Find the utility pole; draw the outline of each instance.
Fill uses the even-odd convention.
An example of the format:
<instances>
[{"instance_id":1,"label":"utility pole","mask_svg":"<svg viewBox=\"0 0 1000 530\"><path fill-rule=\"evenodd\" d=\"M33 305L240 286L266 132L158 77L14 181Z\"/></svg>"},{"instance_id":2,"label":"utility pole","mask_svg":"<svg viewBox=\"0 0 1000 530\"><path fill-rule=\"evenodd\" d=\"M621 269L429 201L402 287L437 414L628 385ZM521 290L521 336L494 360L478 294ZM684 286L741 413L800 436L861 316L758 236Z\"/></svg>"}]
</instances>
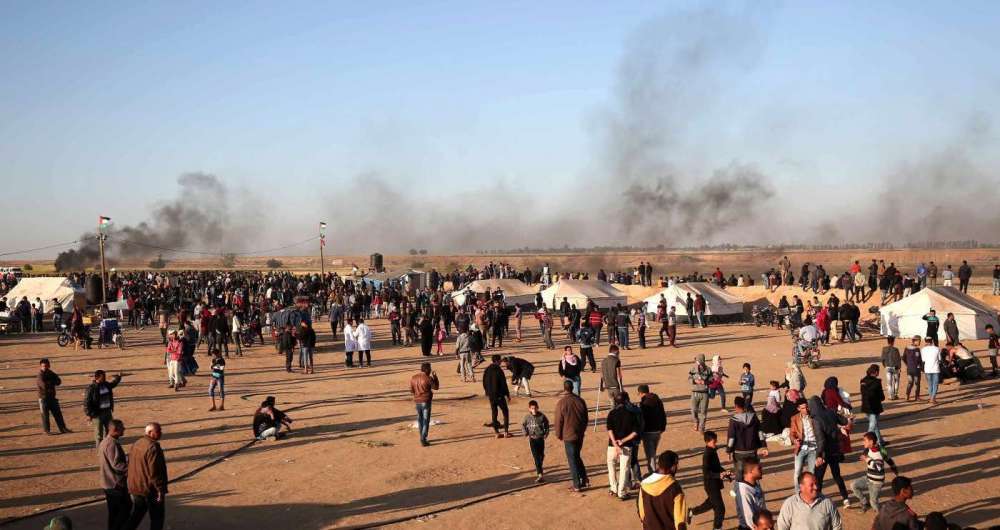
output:
<instances>
[{"instance_id":1,"label":"utility pole","mask_svg":"<svg viewBox=\"0 0 1000 530\"><path fill-rule=\"evenodd\" d=\"M106 269L105 250L105 241L107 237L103 230L110 224L111 217L99 216L98 235L101 263L101 294L102 304L106 304L107 284L108 281Z\"/></svg>"},{"instance_id":2,"label":"utility pole","mask_svg":"<svg viewBox=\"0 0 1000 530\"><path fill-rule=\"evenodd\" d=\"M325 233L326 223L321 221L319 224L319 248L320 254L321 276L325 276L324 250L325 242Z\"/></svg>"}]
</instances>

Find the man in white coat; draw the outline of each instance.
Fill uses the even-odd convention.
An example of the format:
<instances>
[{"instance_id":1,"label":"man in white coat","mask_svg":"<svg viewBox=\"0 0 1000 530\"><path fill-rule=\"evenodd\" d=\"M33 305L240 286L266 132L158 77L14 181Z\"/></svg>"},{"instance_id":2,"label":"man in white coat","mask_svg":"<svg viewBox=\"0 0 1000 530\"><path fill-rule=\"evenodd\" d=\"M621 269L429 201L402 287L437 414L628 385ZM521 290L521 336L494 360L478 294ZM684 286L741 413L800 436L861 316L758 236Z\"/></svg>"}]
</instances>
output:
<instances>
[{"instance_id":1,"label":"man in white coat","mask_svg":"<svg viewBox=\"0 0 1000 530\"><path fill-rule=\"evenodd\" d=\"M349 368L354 366L353 361L354 352L357 351L357 343L353 326L353 320L350 318L346 318L343 330L345 349L345 366Z\"/></svg>"},{"instance_id":2,"label":"man in white coat","mask_svg":"<svg viewBox=\"0 0 1000 530\"><path fill-rule=\"evenodd\" d=\"M357 320L357 324L354 330L354 336L356 340L356 349L358 353L358 361L360 367L364 367L367 358L367 366L371 368L371 349L372 331L360 316Z\"/></svg>"}]
</instances>

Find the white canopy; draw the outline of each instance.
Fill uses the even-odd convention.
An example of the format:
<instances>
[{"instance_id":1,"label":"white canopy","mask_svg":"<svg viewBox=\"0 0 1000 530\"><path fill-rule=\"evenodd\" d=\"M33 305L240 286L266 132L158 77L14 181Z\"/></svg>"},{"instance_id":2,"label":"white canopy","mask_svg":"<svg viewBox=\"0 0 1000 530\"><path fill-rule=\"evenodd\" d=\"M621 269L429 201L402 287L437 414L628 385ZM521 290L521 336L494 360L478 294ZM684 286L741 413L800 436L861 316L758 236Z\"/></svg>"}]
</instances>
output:
<instances>
[{"instance_id":1,"label":"white canopy","mask_svg":"<svg viewBox=\"0 0 1000 530\"><path fill-rule=\"evenodd\" d=\"M606 309L618 304L627 305L627 295L607 282L596 280L584 280L562 279L542 292L543 302L548 308L557 307L565 297L570 304L575 306L582 311L587 305L587 301L593 301L599 308Z\"/></svg>"},{"instance_id":2,"label":"white canopy","mask_svg":"<svg viewBox=\"0 0 1000 530\"><path fill-rule=\"evenodd\" d=\"M948 313L953 313L957 322L960 340L988 338L984 329L987 324L992 324L994 328L1000 330L995 309L953 287L934 286L923 289L912 295L880 308L882 334L899 337L926 336L927 326L923 318L932 308L943 324L939 329L939 335L944 336L943 323Z\"/></svg>"},{"instance_id":3,"label":"white canopy","mask_svg":"<svg viewBox=\"0 0 1000 530\"><path fill-rule=\"evenodd\" d=\"M75 287L67 278L55 277L32 277L30 278L23 278L7 293L8 305L13 306L23 297L27 297L28 301L33 303L37 297L41 300L46 313L52 313L52 300L56 299L65 312L73 311L75 297L79 294L82 300L84 291Z\"/></svg>"},{"instance_id":4,"label":"white canopy","mask_svg":"<svg viewBox=\"0 0 1000 530\"><path fill-rule=\"evenodd\" d=\"M690 293L692 300L700 293L706 301L706 315L721 317L743 315L743 300L712 284L705 282L680 283L668 287L644 300L647 304L646 311L655 314L662 295L666 302L668 311L671 306L676 307L676 315L681 316L687 316L686 303L687 294Z\"/></svg>"},{"instance_id":5,"label":"white canopy","mask_svg":"<svg viewBox=\"0 0 1000 530\"><path fill-rule=\"evenodd\" d=\"M504 299L507 304L533 304L537 290L517 279L486 279L471 282L465 286L451 293L452 299L459 305L464 304L466 296L471 293L482 294L488 291L494 294L498 289L504 293Z\"/></svg>"}]
</instances>

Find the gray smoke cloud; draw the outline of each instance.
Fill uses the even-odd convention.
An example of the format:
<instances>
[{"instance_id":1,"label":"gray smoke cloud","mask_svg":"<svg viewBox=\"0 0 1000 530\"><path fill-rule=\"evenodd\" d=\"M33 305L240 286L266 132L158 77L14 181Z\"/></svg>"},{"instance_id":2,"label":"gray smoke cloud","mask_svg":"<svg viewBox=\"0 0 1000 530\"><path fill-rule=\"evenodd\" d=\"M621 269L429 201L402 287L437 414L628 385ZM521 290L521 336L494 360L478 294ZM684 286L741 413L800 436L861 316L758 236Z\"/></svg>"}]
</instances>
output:
<instances>
[{"instance_id":1,"label":"gray smoke cloud","mask_svg":"<svg viewBox=\"0 0 1000 530\"><path fill-rule=\"evenodd\" d=\"M105 250L109 260L128 260L159 256L186 255L164 249L176 249L227 252L244 249L253 241L259 241L260 229L249 230L250 226L265 226L264 210L255 208L258 201L249 191L233 191L218 177L213 174L194 172L180 175L177 179L177 195L172 200L154 205L148 219L132 226L111 225ZM97 265L99 261L99 244L93 232L81 235L82 242L78 248L60 253L54 262L58 271L76 270Z\"/></svg>"},{"instance_id":2,"label":"gray smoke cloud","mask_svg":"<svg viewBox=\"0 0 1000 530\"><path fill-rule=\"evenodd\" d=\"M872 240L891 238L900 242L920 242L957 240L1000 241L1000 210L992 206L1000 180L1000 172L994 163L990 163L988 153L995 148L992 121L985 113L977 113L967 119L951 141L935 149L930 149L920 158L899 163L881 179L881 188L859 218L857 225L858 232Z\"/></svg>"},{"instance_id":3,"label":"gray smoke cloud","mask_svg":"<svg viewBox=\"0 0 1000 530\"><path fill-rule=\"evenodd\" d=\"M726 230L737 222L745 226L755 223L761 207L773 194L770 178L752 165L735 161L706 175L685 169L680 154L695 141L691 126L703 114L712 110L722 84L752 69L764 46L759 20L749 13L729 13L711 8L659 17L640 26L630 39L620 66L614 102L598 119L598 132L604 144L604 165L609 173L609 185L625 188L617 208L621 220L619 236L635 245L678 244L712 241L726 235Z\"/></svg>"},{"instance_id":4,"label":"gray smoke cloud","mask_svg":"<svg viewBox=\"0 0 1000 530\"><path fill-rule=\"evenodd\" d=\"M763 47L758 20L751 14L706 9L655 18L641 25L626 43L611 101L591 122L598 146L594 167L569 187L555 187L539 181L526 190L495 183L459 194L436 189L431 197L420 192L428 178L411 175L403 186L391 184L385 170L373 170L356 176L326 201L333 207L331 229L340 248L350 252L379 250L396 253L411 248L426 248L434 252L571 246L683 244L721 238L734 223L749 224L756 218L760 204L772 196L768 177L752 165L735 162L704 174L687 169L679 153L695 140L687 125L714 105L719 84L727 81L729 71L748 72Z\"/></svg>"}]
</instances>

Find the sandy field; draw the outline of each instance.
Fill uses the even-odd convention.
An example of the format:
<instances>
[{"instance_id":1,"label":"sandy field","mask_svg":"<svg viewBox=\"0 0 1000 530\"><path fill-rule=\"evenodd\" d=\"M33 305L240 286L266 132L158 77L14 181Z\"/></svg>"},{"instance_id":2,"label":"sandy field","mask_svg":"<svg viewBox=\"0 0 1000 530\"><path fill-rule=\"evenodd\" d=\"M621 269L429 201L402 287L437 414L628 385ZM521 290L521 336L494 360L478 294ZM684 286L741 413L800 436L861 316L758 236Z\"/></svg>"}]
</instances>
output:
<instances>
[{"instance_id":1,"label":"sandy field","mask_svg":"<svg viewBox=\"0 0 1000 530\"><path fill-rule=\"evenodd\" d=\"M313 529L350 527L475 528L487 521L492 528L639 528L635 505L608 496L603 422L587 435L584 456L594 487L581 495L567 491L568 472L561 443L550 436L547 446L547 484L536 486L527 442L522 436L498 441L484 424L490 413L480 384L460 382L453 354L431 358L443 384L434 401L430 448L419 446L408 383L422 359L418 348L391 347L386 321L374 320L374 368L344 369L340 340L333 342L328 328L321 324L316 375L287 374L271 343L254 347L228 364L226 412L209 412L207 360L200 351L201 370L179 393L169 389L157 330L128 331L128 350L58 348L52 334L0 337L0 518L7 529L39 529L55 510L71 516L79 528L100 528L106 513L98 487L93 435L82 413L82 395L95 368L130 373L116 390L116 415L126 423L125 448L139 436L145 421L162 422L171 483L167 506L167 528L245 529L267 527ZM957 523L982 527L1000 523L995 476L1000 468L998 379L968 385L944 384L936 408L923 403L888 402L881 426L902 473L914 479L917 496L911 504L920 515L939 509ZM692 429L686 373L695 354L721 354L730 373L737 374L743 361L752 362L758 382L758 401L763 399L768 379L780 379L791 348L787 332L747 325L679 328L679 348L652 347L622 352L627 388L646 382L667 403L669 424L659 450L676 450L682 457L679 477L692 506L705 498L700 479L701 439ZM867 365L877 360L883 341L870 335L863 342L825 347L822 367L806 371L808 394L818 393L825 378L834 374L853 395ZM555 370L560 352L544 350L535 322L526 318L524 343L507 343L496 352L525 357L537 366L531 387L551 419L561 382ZM72 434L51 437L41 434L33 379L41 356L47 356L64 383L58 394ZM251 414L265 395L273 395L295 421L293 434L283 441L251 443ZM764 485L769 507L776 512L792 488L790 448L778 446L766 460ZM843 510L847 529L868 529L872 516ZM724 437L727 417L713 400L708 425ZM594 412L598 375L586 372L583 394ZM857 452L843 466L848 483L864 473ZM512 402L512 424L519 425L528 405L523 397ZM735 508L728 494L726 528L735 528ZM694 528L710 528L711 513L696 517ZM831 480L824 490L840 503ZM860 447L861 427L856 425L853 445ZM602 396L600 418L605 416L606 399ZM730 400L738 388L729 382Z\"/></svg>"}]
</instances>

